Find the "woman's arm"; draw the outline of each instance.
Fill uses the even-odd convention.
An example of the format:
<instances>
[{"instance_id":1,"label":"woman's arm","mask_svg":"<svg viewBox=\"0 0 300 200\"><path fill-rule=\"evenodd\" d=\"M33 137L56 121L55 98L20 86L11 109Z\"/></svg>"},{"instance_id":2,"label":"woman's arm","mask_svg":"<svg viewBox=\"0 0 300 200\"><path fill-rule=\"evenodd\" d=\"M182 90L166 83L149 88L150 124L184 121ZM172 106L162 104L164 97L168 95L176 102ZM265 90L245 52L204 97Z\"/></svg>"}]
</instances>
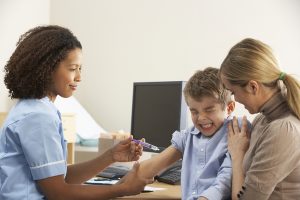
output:
<instances>
[{"instance_id":1,"label":"woman's arm","mask_svg":"<svg viewBox=\"0 0 300 200\"><path fill-rule=\"evenodd\" d=\"M242 188L244 181L245 177L244 176L244 172L242 164L243 164L243 160L244 156L242 156L238 157L232 158L232 195L232 200L236 200L238 199L238 195L240 191Z\"/></svg>"},{"instance_id":2,"label":"woman's arm","mask_svg":"<svg viewBox=\"0 0 300 200\"><path fill-rule=\"evenodd\" d=\"M244 156L249 147L249 135L247 132L247 121L246 117L243 117L241 129L239 128L237 119L235 116L232 121L232 123L229 123L228 128L228 149L230 153L232 161L232 198L233 200L238 199L238 196L237 196L242 188L244 182L245 176L244 178L243 162Z\"/></svg>"},{"instance_id":3,"label":"woman's arm","mask_svg":"<svg viewBox=\"0 0 300 200\"><path fill-rule=\"evenodd\" d=\"M254 145L251 156L251 164L247 170L245 180L243 184L244 188L240 199L250 200L248 199L258 199L263 200L275 198L278 195L285 195L286 199L296 197L299 193L299 171L294 171L299 165L300 150L299 147L300 142L299 127L292 121L296 119L292 117L292 118L274 121L263 129L257 130L252 134L259 134L255 136ZM297 123L299 123L297 118Z\"/></svg>"},{"instance_id":4,"label":"woman's arm","mask_svg":"<svg viewBox=\"0 0 300 200\"><path fill-rule=\"evenodd\" d=\"M104 153L96 158L86 162L81 163L68 166L67 174L65 179L66 183L80 184L93 177L105 168L111 164L115 162L122 162L137 161L140 157L142 153L142 146L131 141L132 137L130 137L120 142L115 146L108 150Z\"/></svg>"},{"instance_id":5,"label":"woman's arm","mask_svg":"<svg viewBox=\"0 0 300 200\"><path fill-rule=\"evenodd\" d=\"M108 186L87 185L75 184L69 184L64 181L63 175L51 177L37 181L38 184L47 199L52 200L89 200L110 199L116 197L128 195L132 195L139 194L143 189L145 185L153 182L152 179L147 179L140 177L137 173L139 166L137 162L132 169L122 180L119 184Z\"/></svg>"}]
</instances>

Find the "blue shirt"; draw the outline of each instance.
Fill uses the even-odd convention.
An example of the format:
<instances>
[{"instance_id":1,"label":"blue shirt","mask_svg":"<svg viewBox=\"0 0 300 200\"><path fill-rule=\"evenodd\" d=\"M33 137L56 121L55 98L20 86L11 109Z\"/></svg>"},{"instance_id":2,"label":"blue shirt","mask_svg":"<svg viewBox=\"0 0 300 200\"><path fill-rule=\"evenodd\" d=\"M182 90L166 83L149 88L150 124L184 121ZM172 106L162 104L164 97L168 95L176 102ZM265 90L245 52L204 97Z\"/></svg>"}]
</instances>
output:
<instances>
[{"instance_id":1,"label":"blue shirt","mask_svg":"<svg viewBox=\"0 0 300 200\"><path fill-rule=\"evenodd\" d=\"M180 132L178 131L174 132L171 141L173 146L177 149L182 152L183 155L181 177L181 181L182 199L187 200L191 200L198 199L201 195L211 200L228 199L231 194L231 178L232 174L231 161L227 148L227 128L228 120L226 119L222 127L211 137L207 137L203 135L194 127Z\"/></svg>"},{"instance_id":2,"label":"blue shirt","mask_svg":"<svg viewBox=\"0 0 300 200\"><path fill-rule=\"evenodd\" d=\"M6 119L0 133L0 200L8 200L36 200L45 198L41 192L35 180L38 180L57 175L65 175L67 170L66 159L67 154L66 143L64 139L61 118L59 111L55 108L54 104L47 97L42 99L37 99L19 100L17 104L13 107Z\"/></svg>"}]
</instances>

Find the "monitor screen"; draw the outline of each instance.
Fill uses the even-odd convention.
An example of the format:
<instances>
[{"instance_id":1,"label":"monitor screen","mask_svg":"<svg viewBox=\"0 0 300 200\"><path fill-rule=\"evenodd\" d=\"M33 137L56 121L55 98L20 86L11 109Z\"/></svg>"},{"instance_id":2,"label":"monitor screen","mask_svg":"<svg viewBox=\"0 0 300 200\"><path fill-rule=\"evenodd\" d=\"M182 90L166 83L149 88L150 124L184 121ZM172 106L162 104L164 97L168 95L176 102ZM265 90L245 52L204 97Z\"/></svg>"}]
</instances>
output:
<instances>
[{"instance_id":1,"label":"monitor screen","mask_svg":"<svg viewBox=\"0 0 300 200\"><path fill-rule=\"evenodd\" d=\"M131 132L136 139L146 138L145 141L158 147L162 150L168 147L171 143L172 133L177 130L185 129L187 125L187 107L183 95L184 81L175 81L171 82L136 82L133 86L133 100L132 109L131 128ZM144 148L145 151L151 151L151 150Z\"/></svg>"}]
</instances>

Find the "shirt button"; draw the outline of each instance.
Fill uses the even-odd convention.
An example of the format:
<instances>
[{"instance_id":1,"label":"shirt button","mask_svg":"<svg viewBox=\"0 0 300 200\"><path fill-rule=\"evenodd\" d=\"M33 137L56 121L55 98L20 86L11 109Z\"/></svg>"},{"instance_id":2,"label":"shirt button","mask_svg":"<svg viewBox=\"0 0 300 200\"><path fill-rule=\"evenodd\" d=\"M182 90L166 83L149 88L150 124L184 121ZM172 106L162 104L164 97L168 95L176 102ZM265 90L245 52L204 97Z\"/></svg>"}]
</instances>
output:
<instances>
[{"instance_id":1,"label":"shirt button","mask_svg":"<svg viewBox=\"0 0 300 200\"><path fill-rule=\"evenodd\" d=\"M202 148L199 150L203 152L205 150Z\"/></svg>"},{"instance_id":2,"label":"shirt button","mask_svg":"<svg viewBox=\"0 0 300 200\"><path fill-rule=\"evenodd\" d=\"M194 195L197 193L195 191L191 193Z\"/></svg>"}]
</instances>

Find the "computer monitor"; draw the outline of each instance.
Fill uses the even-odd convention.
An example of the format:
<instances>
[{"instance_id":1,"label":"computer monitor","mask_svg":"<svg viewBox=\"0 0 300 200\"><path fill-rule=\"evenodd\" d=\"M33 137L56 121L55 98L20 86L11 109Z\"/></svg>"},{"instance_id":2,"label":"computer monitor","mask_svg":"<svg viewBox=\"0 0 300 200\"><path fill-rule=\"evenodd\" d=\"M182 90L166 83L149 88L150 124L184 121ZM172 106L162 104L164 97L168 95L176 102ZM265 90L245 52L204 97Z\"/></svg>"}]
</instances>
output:
<instances>
[{"instance_id":1,"label":"computer monitor","mask_svg":"<svg viewBox=\"0 0 300 200\"><path fill-rule=\"evenodd\" d=\"M131 121L131 132L136 139L145 138L147 142L159 147L161 151L168 147L171 143L172 133L177 130L185 129L188 125L187 106L184 99L183 90L185 83L184 81L174 81L170 82L135 82L133 85L132 116ZM151 151L150 149L144 148L145 151Z\"/></svg>"}]
</instances>

